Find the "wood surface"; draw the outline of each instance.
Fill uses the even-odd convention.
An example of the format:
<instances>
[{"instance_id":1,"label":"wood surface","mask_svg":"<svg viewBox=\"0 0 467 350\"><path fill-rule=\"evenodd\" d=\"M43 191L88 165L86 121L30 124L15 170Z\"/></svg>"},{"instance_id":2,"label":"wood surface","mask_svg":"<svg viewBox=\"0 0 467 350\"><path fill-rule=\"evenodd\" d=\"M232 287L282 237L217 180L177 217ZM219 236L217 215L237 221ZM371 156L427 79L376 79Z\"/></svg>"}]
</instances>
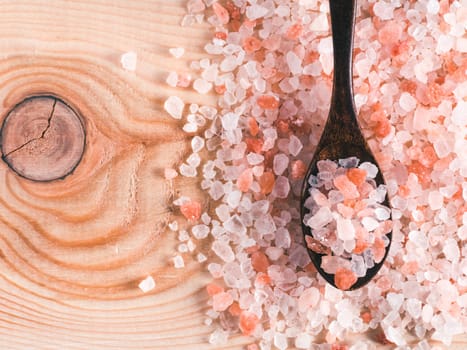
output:
<instances>
[{"instance_id":1,"label":"wood surface","mask_svg":"<svg viewBox=\"0 0 467 350\"><path fill-rule=\"evenodd\" d=\"M179 211L170 204L174 195L190 193L193 197L204 200L196 180L177 178L170 182L163 176L165 167L177 167L187 152L190 140L181 129L182 123L168 116L163 109L163 103L168 96L179 92L165 84L166 75L172 70L189 72L189 61L205 57L203 46L211 35L207 26L183 28L179 25L185 11L185 0L120 1L112 0L53 1L37 0L5 0L0 2L0 114L2 118L19 102L33 95L50 94L61 98L81 115L86 131L86 147L78 167L61 181L33 182L16 175L5 162L0 163L0 349L191 349L221 349L206 343L212 328L204 325L207 297L203 287L209 280L205 267L186 255L185 269L175 269L171 261L177 246L177 235L167 228L168 223L178 218ZM127 51L137 51L138 63L135 73L121 68L120 56ZM201 96L187 89L182 98L188 103L215 104L215 96ZM235 335L223 349L241 349L252 340ZM145 294L137 286L149 274L157 281L155 289ZM177 46L187 50L182 59L174 59L167 50ZM197 248L209 255L208 246ZM465 345L457 343L458 350Z\"/></svg>"}]
</instances>

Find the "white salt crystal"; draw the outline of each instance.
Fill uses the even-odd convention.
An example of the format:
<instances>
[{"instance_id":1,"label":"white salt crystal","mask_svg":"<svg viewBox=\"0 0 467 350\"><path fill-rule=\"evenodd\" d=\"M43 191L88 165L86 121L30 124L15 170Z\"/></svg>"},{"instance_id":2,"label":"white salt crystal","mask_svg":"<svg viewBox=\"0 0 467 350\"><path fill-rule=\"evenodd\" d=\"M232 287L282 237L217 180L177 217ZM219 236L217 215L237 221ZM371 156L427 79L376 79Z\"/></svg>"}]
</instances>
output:
<instances>
[{"instance_id":1,"label":"white salt crystal","mask_svg":"<svg viewBox=\"0 0 467 350\"><path fill-rule=\"evenodd\" d=\"M171 260L173 260L174 266L175 268L180 269L178 268L183 268L185 265L183 257L179 255L177 255Z\"/></svg>"},{"instance_id":2,"label":"white salt crystal","mask_svg":"<svg viewBox=\"0 0 467 350\"><path fill-rule=\"evenodd\" d=\"M374 212L377 219L381 221L388 220L390 217L390 210L386 207L377 207Z\"/></svg>"},{"instance_id":3,"label":"white salt crystal","mask_svg":"<svg viewBox=\"0 0 467 350\"><path fill-rule=\"evenodd\" d=\"M467 102L465 101L460 100L457 104L452 113L451 119L453 123L461 127L465 127L466 124L467 126Z\"/></svg>"},{"instance_id":4,"label":"white salt crystal","mask_svg":"<svg viewBox=\"0 0 467 350\"><path fill-rule=\"evenodd\" d=\"M390 2L383 1L379 1L374 4L373 9L374 12L376 16L383 20L389 20L393 18L394 14L393 15L394 9L394 8Z\"/></svg>"},{"instance_id":5,"label":"white salt crystal","mask_svg":"<svg viewBox=\"0 0 467 350\"><path fill-rule=\"evenodd\" d=\"M201 159L198 153L193 153L187 158L186 162L187 162L189 166L194 168L198 167L201 161Z\"/></svg>"},{"instance_id":6,"label":"white salt crystal","mask_svg":"<svg viewBox=\"0 0 467 350\"><path fill-rule=\"evenodd\" d=\"M367 177L371 178L375 178L378 173L378 169L376 165L372 163L368 162L362 162L364 163L360 164L359 168L365 170L367 173Z\"/></svg>"},{"instance_id":7,"label":"white salt crystal","mask_svg":"<svg viewBox=\"0 0 467 350\"><path fill-rule=\"evenodd\" d=\"M400 97L399 100L399 104L402 109L407 112L409 112L415 109L417 104L417 102L415 98L410 94L406 92L403 92Z\"/></svg>"},{"instance_id":8,"label":"white salt crystal","mask_svg":"<svg viewBox=\"0 0 467 350\"><path fill-rule=\"evenodd\" d=\"M207 261L207 257L203 254L202 253L198 253L197 256L197 261L200 263Z\"/></svg>"},{"instance_id":9,"label":"white salt crystal","mask_svg":"<svg viewBox=\"0 0 467 350\"><path fill-rule=\"evenodd\" d=\"M250 152L247 156L247 160L250 165L256 165L261 164L264 160L264 156L256 153Z\"/></svg>"},{"instance_id":10,"label":"white salt crystal","mask_svg":"<svg viewBox=\"0 0 467 350\"><path fill-rule=\"evenodd\" d=\"M289 248L291 243L291 239L289 231L286 228L282 227L280 229L279 227L275 233L275 245L280 248Z\"/></svg>"},{"instance_id":11,"label":"white salt crystal","mask_svg":"<svg viewBox=\"0 0 467 350\"><path fill-rule=\"evenodd\" d=\"M399 310L401 306L404 301L404 295L390 292L390 293L387 294L386 298L392 310L397 311Z\"/></svg>"},{"instance_id":12,"label":"white salt crystal","mask_svg":"<svg viewBox=\"0 0 467 350\"><path fill-rule=\"evenodd\" d=\"M266 254L271 261L275 261L279 259L283 254L283 249L276 247L268 247L265 251Z\"/></svg>"},{"instance_id":13,"label":"white salt crystal","mask_svg":"<svg viewBox=\"0 0 467 350\"><path fill-rule=\"evenodd\" d=\"M349 219L345 219L343 218L339 215L336 220L337 224L337 234L339 238L340 239L345 241L347 240L351 240L355 238L355 228L352 223L353 222Z\"/></svg>"},{"instance_id":14,"label":"white salt crystal","mask_svg":"<svg viewBox=\"0 0 467 350\"><path fill-rule=\"evenodd\" d=\"M394 343L399 346L402 346L406 344L406 341L400 329L391 326L386 329L385 330L385 334L388 340Z\"/></svg>"},{"instance_id":15,"label":"white salt crystal","mask_svg":"<svg viewBox=\"0 0 467 350\"><path fill-rule=\"evenodd\" d=\"M121 55L120 62L122 67L126 70L130 71L134 71L136 70L137 60L137 56L136 52L131 51L125 53Z\"/></svg>"},{"instance_id":16,"label":"white salt crystal","mask_svg":"<svg viewBox=\"0 0 467 350\"><path fill-rule=\"evenodd\" d=\"M205 144L204 138L203 138L199 136L194 136L192 140L191 141L191 145L193 152L197 153L198 152L202 150Z\"/></svg>"},{"instance_id":17,"label":"white salt crystal","mask_svg":"<svg viewBox=\"0 0 467 350\"><path fill-rule=\"evenodd\" d=\"M299 349L309 349L313 340L313 337L307 333L301 333L297 335L295 339L295 347Z\"/></svg>"},{"instance_id":18,"label":"white salt crystal","mask_svg":"<svg viewBox=\"0 0 467 350\"><path fill-rule=\"evenodd\" d=\"M411 315L412 318L416 319L420 317L422 312L422 304L420 300L413 298L411 298L406 301L406 308L407 312Z\"/></svg>"},{"instance_id":19,"label":"white salt crystal","mask_svg":"<svg viewBox=\"0 0 467 350\"><path fill-rule=\"evenodd\" d=\"M179 169L182 176L189 177L196 177L197 175L196 169L193 167L186 164L182 164Z\"/></svg>"},{"instance_id":20,"label":"white salt crystal","mask_svg":"<svg viewBox=\"0 0 467 350\"><path fill-rule=\"evenodd\" d=\"M164 106L164 108L169 114L171 116L175 119L181 119L182 117L183 110L185 105L181 98L180 98L176 96L171 96L165 101Z\"/></svg>"},{"instance_id":21,"label":"white salt crystal","mask_svg":"<svg viewBox=\"0 0 467 350\"><path fill-rule=\"evenodd\" d=\"M194 123L188 123L184 125L182 129L187 133L192 133L197 131L198 129L197 125Z\"/></svg>"},{"instance_id":22,"label":"white salt crystal","mask_svg":"<svg viewBox=\"0 0 467 350\"><path fill-rule=\"evenodd\" d=\"M293 156L297 156L299 154L303 147L303 145L300 140L299 138L294 135L293 134L290 138L288 146L289 153Z\"/></svg>"},{"instance_id":23,"label":"white salt crystal","mask_svg":"<svg viewBox=\"0 0 467 350\"><path fill-rule=\"evenodd\" d=\"M376 229L379 225L378 221L371 217L367 216L361 220L363 226L366 230L370 232Z\"/></svg>"},{"instance_id":24,"label":"white salt crystal","mask_svg":"<svg viewBox=\"0 0 467 350\"><path fill-rule=\"evenodd\" d=\"M182 57L185 52L185 49L181 47L176 47L178 48L170 48L169 51L172 56L176 58L178 58Z\"/></svg>"},{"instance_id":25,"label":"white salt crystal","mask_svg":"<svg viewBox=\"0 0 467 350\"><path fill-rule=\"evenodd\" d=\"M149 276L147 277L139 283L138 287L140 288L143 293L146 293L150 291L155 288L155 282L152 276Z\"/></svg>"},{"instance_id":26,"label":"white salt crystal","mask_svg":"<svg viewBox=\"0 0 467 350\"><path fill-rule=\"evenodd\" d=\"M426 5L427 11L428 13L432 14L436 14L438 13L440 9L440 5L438 0L429 0Z\"/></svg>"},{"instance_id":27,"label":"white salt crystal","mask_svg":"<svg viewBox=\"0 0 467 350\"><path fill-rule=\"evenodd\" d=\"M306 225L313 229L318 229L322 228L332 221L333 219L332 213L329 207L320 207L318 211L307 221Z\"/></svg>"},{"instance_id":28,"label":"white salt crystal","mask_svg":"<svg viewBox=\"0 0 467 350\"><path fill-rule=\"evenodd\" d=\"M455 43L455 38L453 37L454 36L441 34L438 38L436 47L435 51L437 54L441 54L449 52L453 47Z\"/></svg>"},{"instance_id":29,"label":"white salt crystal","mask_svg":"<svg viewBox=\"0 0 467 350\"><path fill-rule=\"evenodd\" d=\"M281 153L275 155L273 162L273 170L276 175L282 175L282 174L287 168L289 163L289 159L285 154Z\"/></svg>"},{"instance_id":30,"label":"white salt crystal","mask_svg":"<svg viewBox=\"0 0 467 350\"><path fill-rule=\"evenodd\" d=\"M232 215L228 220L224 221L223 226L228 232L244 235L242 234L246 234L246 228L240 219L238 215Z\"/></svg>"},{"instance_id":31,"label":"white salt crystal","mask_svg":"<svg viewBox=\"0 0 467 350\"><path fill-rule=\"evenodd\" d=\"M467 53L467 39L464 37L457 37L456 40L456 49L458 52Z\"/></svg>"},{"instance_id":32,"label":"white salt crystal","mask_svg":"<svg viewBox=\"0 0 467 350\"><path fill-rule=\"evenodd\" d=\"M209 343L213 345L219 346L220 345L224 345L227 343L229 335L229 332L223 330L219 328L218 327L209 337Z\"/></svg>"},{"instance_id":33,"label":"white salt crystal","mask_svg":"<svg viewBox=\"0 0 467 350\"><path fill-rule=\"evenodd\" d=\"M246 16L251 20L255 20L259 18L264 17L269 11L268 9L259 5L255 4L252 4L246 8Z\"/></svg>"},{"instance_id":34,"label":"white salt crystal","mask_svg":"<svg viewBox=\"0 0 467 350\"><path fill-rule=\"evenodd\" d=\"M308 29L308 30L313 31L328 31L329 29L328 17L325 13L321 13L312 21Z\"/></svg>"},{"instance_id":35,"label":"white salt crystal","mask_svg":"<svg viewBox=\"0 0 467 350\"><path fill-rule=\"evenodd\" d=\"M232 208L237 208L240 203L242 195L241 191L235 190L230 192L229 192L227 196L227 204Z\"/></svg>"},{"instance_id":36,"label":"white salt crystal","mask_svg":"<svg viewBox=\"0 0 467 350\"><path fill-rule=\"evenodd\" d=\"M460 256L460 250L458 244L456 240L452 238L449 238L444 241L443 252L446 257L446 259L454 263L458 263Z\"/></svg>"},{"instance_id":37,"label":"white salt crystal","mask_svg":"<svg viewBox=\"0 0 467 350\"><path fill-rule=\"evenodd\" d=\"M434 210L438 210L442 208L444 203L444 200L442 194L438 191L434 190L436 191L431 191L428 195L428 203L431 209Z\"/></svg>"},{"instance_id":38,"label":"white salt crystal","mask_svg":"<svg viewBox=\"0 0 467 350\"><path fill-rule=\"evenodd\" d=\"M216 255L226 262L232 262L235 260L235 256L232 249L228 243L220 240L215 240L212 244L212 249Z\"/></svg>"},{"instance_id":39,"label":"white salt crystal","mask_svg":"<svg viewBox=\"0 0 467 350\"><path fill-rule=\"evenodd\" d=\"M166 83L171 86L174 87L176 87L178 82L178 74L175 72L170 72L166 79Z\"/></svg>"},{"instance_id":40,"label":"white salt crystal","mask_svg":"<svg viewBox=\"0 0 467 350\"><path fill-rule=\"evenodd\" d=\"M287 198L288 195L290 190L290 184L288 178L283 176L278 176L275 182L272 194L276 196L278 198Z\"/></svg>"},{"instance_id":41,"label":"white salt crystal","mask_svg":"<svg viewBox=\"0 0 467 350\"><path fill-rule=\"evenodd\" d=\"M213 84L212 83L200 78L197 78L193 83L193 87L197 92L201 94L205 94L209 92L212 88Z\"/></svg>"},{"instance_id":42,"label":"white salt crystal","mask_svg":"<svg viewBox=\"0 0 467 350\"><path fill-rule=\"evenodd\" d=\"M302 60L292 51L288 51L286 55L286 58L287 62L290 72L294 75L298 74L302 72Z\"/></svg>"},{"instance_id":43,"label":"white salt crystal","mask_svg":"<svg viewBox=\"0 0 467 350\"><path fill-rule=\"evenodd\" d=\"M274 345L280 350L284 350L288 348L288 342L286 337L285 334L281 333L275 333L274 338Z\"/></svg>"},{"instance_id":44,"label":"white salt crystal","mask_svg":"<svg viewBox=\"0 0 467 350\"><path fill-rule=\"evenodd\" d=\"M208 236L209 232L210 231L208 226L203 224L199 224L201 225L196 225L192 227L192 233L195 238L200 239L206 238Z\"/></svg>"},{"instance_id":45,"label":"white salt crystal","mask_svg":"<svg viewBox=\"0 0 467 350\"><path fill-rule=\"evenodd\" d=\"M239 119L239 115L235 113L231 112L224 114L221 118L221 122L224 129L227 130L234 130L237 128Z\"/></svg>"}]
</instances>

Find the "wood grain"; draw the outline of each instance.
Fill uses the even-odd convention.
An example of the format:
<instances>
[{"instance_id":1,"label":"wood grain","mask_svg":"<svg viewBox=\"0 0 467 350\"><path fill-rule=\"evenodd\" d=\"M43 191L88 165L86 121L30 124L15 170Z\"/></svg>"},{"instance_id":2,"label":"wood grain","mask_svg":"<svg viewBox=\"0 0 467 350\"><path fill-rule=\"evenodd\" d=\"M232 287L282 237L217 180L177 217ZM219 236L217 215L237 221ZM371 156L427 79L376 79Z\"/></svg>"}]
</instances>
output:
<instances>
[{"instance_id":1,"label":"wood grain","mask_svg":"<svg viewBox=\"0 0 467 350\"><path fill-rule=\"evenodd\" d=\"M73 173L62 180L44 183L32 182L18 176L4 163L0 164L0 349L211 349L206 340L213 329L203 324L207 298L203 288L209 279L201 265L191 256L185 256L186 269L175 269L170 262L176 250L177 236L167 228L167 223L178 218L179 213L170 205L172 196L180 193L203 199L196 179L191 180L176 178L171 184L163 178L164 168L177 166L187 152L189 140L181 129L181 123L169 117L163 110L163 102L170 94L179 93L164 83L169 70L189 71L188 62L206 56L202 48L210 34L204 26L181 28L179 24L184 13L185 0L105 1L64 1L7 0L0 3L0 115L4 117L11 108L25 98L39 94L51 94L62 99L82 116L86 132L86 147L80 163ZM124 71L120 65L120 56L127 51L137 51L138 64L135 72ZM214 96L201 96L188 89L182 96L187 103L215 104ZM137 285L148 274L154 276L157 288L144 295ZM223 349L240 350L252 340L236 335ZM187 50L183 59L176 60L169 55L168 48L180 46ZM209 255L207 247L197 247Z\"/></svg>"}]
</instances>

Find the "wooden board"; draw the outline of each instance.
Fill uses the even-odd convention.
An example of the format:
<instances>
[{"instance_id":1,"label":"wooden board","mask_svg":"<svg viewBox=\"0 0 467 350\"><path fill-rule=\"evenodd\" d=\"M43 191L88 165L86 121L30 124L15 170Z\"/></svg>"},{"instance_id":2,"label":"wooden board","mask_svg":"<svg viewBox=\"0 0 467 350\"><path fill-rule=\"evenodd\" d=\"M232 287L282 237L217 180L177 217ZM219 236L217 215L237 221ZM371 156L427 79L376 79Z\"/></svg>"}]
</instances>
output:
<instances>
[{"instance_id":1,"label":"wooden board","mask_svg":"<svg viewBox=\"0 0 467 350\"><path fill-rule=\"evenodd\" d=\"M4 162L0 163L0 349L210 349L207 339L212 329L204 324L207 296L203 288L209 279L202 266L194 260L187 260L185 269L175 269L170 262L176 251L177 236L167 228L167 223L177 218L170 203L173 195L185 192L203 200L197 181L177 178L172 183L164 179L164 168L178 165L187 151L188 142L179 122L168 116L163 110L163 101L174 92L164 81L170 70L189 71L188 62L206 56L202 49L209 35L208 27L181 28L179 24L184 13L185 0L119 1L9 0L0 3L0 115L4 116L20 101L33 95L51 94L64 100L81 115L87 132L86 147L80 164L71 175L60 181L32 182L16 175ZM137 51L138 64L135 72L124 71L120 64L120 56L127 51ZM209 95L202 97L188 89L183 97L187 103L215 104L215 98ZM156 277L156 288L144 295L137 284L148 275ZM252 340L235 335L223 349L241 349ZM187 49L183 59L175 60L167 50L175 45ZM208 255L208 247L200 247Z\"/></svg>"}]
</instances>

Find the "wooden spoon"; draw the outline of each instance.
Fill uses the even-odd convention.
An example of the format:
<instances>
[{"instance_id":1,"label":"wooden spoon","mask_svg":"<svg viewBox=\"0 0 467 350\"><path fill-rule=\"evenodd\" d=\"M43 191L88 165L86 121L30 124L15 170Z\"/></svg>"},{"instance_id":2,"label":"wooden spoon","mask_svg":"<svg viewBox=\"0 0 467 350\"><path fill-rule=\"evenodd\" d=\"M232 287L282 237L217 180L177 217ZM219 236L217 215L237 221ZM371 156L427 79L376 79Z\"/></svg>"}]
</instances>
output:
<instances>
[{"instance_id":1,"label":"wooden spoon","mask_svg":"<svg viewBox=\"0 0 467 350\"><path fill-rule=\"evenodd\" d=\"M369 162L378 165L362 134L358 123L354 104L352 82L352 52L353 46L352 42L354 29L356 0L330 0L330 6L334 55L334 67L333 88L330 109L327 122L309 167L303 183L301 198L301 216L303 234L312 236L311 229L303 223L303 218L309 211L304 205L309 195L310 186L309 181L310 176L318 174L317 161L329 159L336 161L343 158L356 157L362 162ZM390 244L386 248L384 258L372 268L368 269L366 275L359 278L350 289L358 289L367 283L375 276L382 266L389 250ZM321 267L321 261L324 254L320 254L308 249L311 259L317 270L327 282L335 286L334 275L326 273ZM378 185L385 183L380 170L375 180ZM390 207L387 194L383 205ZM392 232L386 235L391 243Z\"/></svg>"}]
</instances>

